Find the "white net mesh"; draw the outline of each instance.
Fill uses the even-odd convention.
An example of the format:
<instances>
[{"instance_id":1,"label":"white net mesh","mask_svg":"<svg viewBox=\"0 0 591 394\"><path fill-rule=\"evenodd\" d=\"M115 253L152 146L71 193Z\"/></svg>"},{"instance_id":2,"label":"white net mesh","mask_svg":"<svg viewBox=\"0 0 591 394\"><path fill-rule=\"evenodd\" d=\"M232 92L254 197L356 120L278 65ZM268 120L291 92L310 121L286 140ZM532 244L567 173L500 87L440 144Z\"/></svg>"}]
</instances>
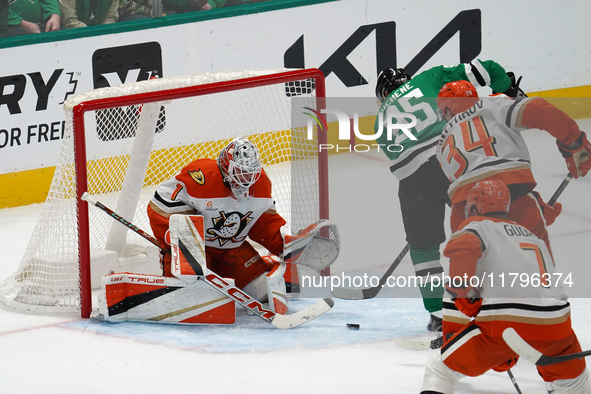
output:
<instances>
[{"instance_id":1,"label":"white net mesh","mask_svg":"<svg viewBox=\"0 0 591 394\"><path fill-rule=\"evenodd\" d=\"M297 231L319 219L317 141L305 138L307 119L301 108L302 104L316 109L315 87L313 78L244 89L240 83L247 78L286 72L288 70L266 70L208 74L152 80L110 88L99 89L73 97L65 102L66 126L60 158L46 202L18 270L0 286L0 301L17 310L56 313L76 311L80 309L78 226L74 141L73 134L73 110L78 104L94 100L125 97L153 91L156 104L124 105L84 113L88 192L105 205L118 212L119 206L133 204L133 213L126 218L145 231L150 232L146 211L147 204L158 184L172 177L185 165L198 158L216 158L219 152L233 137L246 136L258 147L264 166L273 184L273 194L279 210L293 230ZM91 250L105 248L114 220L99 209L89 207L89 229ZM205 85L223 81L238 81L217 93L165 100L158 96L173 89ZM143 119L148 117L146 108L152 108L155 125L151 123L147 140L135 147L140 139L140 112L144 112ZM141 245L149 243L132 231L126 231L125 243ZM121 193L125 181L137 184ZM291 99L297 95L297 106Z\"/></svg>"}]
</instances>

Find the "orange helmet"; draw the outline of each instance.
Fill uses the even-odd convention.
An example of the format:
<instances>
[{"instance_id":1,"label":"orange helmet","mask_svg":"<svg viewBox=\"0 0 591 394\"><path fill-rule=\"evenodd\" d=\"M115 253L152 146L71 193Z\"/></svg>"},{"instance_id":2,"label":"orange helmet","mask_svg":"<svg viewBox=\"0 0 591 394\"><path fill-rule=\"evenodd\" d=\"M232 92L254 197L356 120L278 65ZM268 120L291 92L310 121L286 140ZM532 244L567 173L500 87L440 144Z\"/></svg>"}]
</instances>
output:
<instances>
[{"instance_id":1,"label":"orange helmet","mask_svg":"<svg viewBox=\"0 0 591 394\"><path fill-rule=\"evenodd\" d=\"M442 116L448 121L457 114L465 111L474 105L475 102L478 101L478 94L475 87L468 81L462 80L459 81L451 82L444 85L439 92L437 99L437 104Z\"/></svg>"},{"instance_id":2,"label":"orange helmet","mask_svg":"<svg viewBox=\"0 0 591 394\"><path fill-rule=\"evenodd\" d=\"M477 215L484 215L493 212L501 212L508 213L511 199L509 188L501 180L486 180L477 182L469 193L467 198L466 213L466 217L470 216L474 209Z\"/></svg>"}]
</instances>

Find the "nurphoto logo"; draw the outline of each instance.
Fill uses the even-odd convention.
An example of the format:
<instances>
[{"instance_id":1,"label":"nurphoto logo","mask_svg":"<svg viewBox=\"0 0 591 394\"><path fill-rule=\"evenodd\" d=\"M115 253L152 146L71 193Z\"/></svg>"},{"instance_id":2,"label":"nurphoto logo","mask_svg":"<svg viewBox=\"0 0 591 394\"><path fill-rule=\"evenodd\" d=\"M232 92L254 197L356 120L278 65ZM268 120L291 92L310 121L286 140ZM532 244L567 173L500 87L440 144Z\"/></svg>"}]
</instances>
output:
<instances>
[{"instance_id":1,"label":"nurphoto logo","mask_svg":"<svg viewBox=\"0 0 591 394\"><path fill-rule=\"evenodd\" d=\"M354 111L352 120L344 111L333 109L322 109L318 111L308 107L302 107L312 113L302 112L309 116L306 127L307 139L311 140L314 139L314 126L316 125L322 131L328 131L328 125L323 114L332 114L336 116L338 123L338 139L349 141L352 139L351 130L356 138L363 141L375 141L380 138L385 131L387 141L393 141L387 144L353 144L345 148L329 144L319 144L319 151L332 149L341 150L353 150L359 152L364 152L369 150L374 147L386 149L390 152L402 152L403 146L393 142L400 131L408 138L412 140L418 140L412 133L411 129L417 125L417 118L412 114L399 112L393 105L385 112L385 117L378 117L378 123L377 132L370 134L362 134L359 129L359 113Z\"/></svg>"}]
</instances>

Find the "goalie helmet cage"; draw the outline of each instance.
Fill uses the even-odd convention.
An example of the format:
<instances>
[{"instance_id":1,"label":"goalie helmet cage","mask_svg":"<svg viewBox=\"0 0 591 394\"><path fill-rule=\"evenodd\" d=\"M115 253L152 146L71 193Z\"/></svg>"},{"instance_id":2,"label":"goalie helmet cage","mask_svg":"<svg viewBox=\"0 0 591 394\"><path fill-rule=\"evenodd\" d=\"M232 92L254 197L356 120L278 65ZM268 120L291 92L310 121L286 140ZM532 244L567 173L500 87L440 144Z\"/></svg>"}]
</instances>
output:
<instances>
[{"instance_id":1,"label":"goalie helmet cage","mask_svg":"<svg viewBox=\"0 0 591 394\"><path fill-rule=\"evenodd\" d=\"M48 195L24 255L16 272L0 284L0 302L17 311L54 314L79 312L83 318L89 318L92 309L91 262L107 251L115 251L118 258L146 250L148 242L99 210L91 207L80 198L85 191L144 231L151 231L145 209L157 186L177 173L190 162L198 158L216 158L222 148L235 137L246 136L258 147L265 170L271 179L278 209L294 233L319 219L328 219L328 162L326 151L319 153L318 144L327 144L326 130L313 125L302 109L325 109L325 77L319 69L281 69L214 73L156 79L98 89L72 97L65 102L66 122L60 157ZM316 132L310 140L307 132L312 127ZM202 181L196 174L195 182Z\"/></svg>"}]
</instances>

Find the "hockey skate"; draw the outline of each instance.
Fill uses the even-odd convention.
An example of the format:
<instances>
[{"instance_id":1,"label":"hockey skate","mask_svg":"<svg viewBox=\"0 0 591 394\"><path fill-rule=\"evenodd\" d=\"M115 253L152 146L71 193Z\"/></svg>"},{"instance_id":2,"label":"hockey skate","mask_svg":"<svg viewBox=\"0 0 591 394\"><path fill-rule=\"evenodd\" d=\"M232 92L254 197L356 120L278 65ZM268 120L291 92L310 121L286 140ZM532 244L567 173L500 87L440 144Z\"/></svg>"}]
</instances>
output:
<instances>
[{"instance_id":1,"label":"hockey skate","mask_svg":"<svg viewBox=\"0 0 591 394\"><path fill-rule=\"evenodd\" d=\"M430 314L430 320L428 324L427 325L427 330L430 332L441 332L442 330L442 318L440 318L434 315L435 314Z\"/></svg>"}]
</instances>

